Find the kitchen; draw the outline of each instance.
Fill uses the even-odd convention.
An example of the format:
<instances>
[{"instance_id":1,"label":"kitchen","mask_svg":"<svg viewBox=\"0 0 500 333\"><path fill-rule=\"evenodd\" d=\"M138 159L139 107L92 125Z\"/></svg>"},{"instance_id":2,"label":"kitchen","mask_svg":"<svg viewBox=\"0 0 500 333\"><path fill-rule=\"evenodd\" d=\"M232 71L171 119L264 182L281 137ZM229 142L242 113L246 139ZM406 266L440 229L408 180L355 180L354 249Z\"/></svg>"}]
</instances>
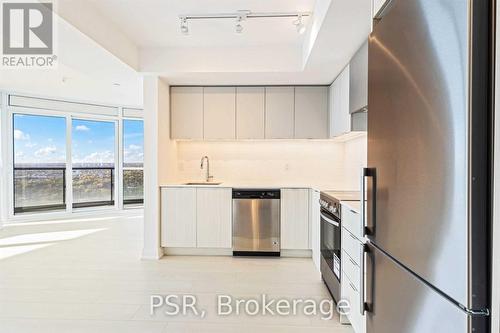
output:
<instances>
[{"instance_id":1,"label":"kitchen","mask_svg":"<svg viewBox=\"0 0 500 333\"><path fill-rule=\"evenodd\" d=\"M57 9L59 67L39 72L2 71L0 91L0 261L0 330L8 332L62 331L145 332L327 332L346 333L498 332L500 301L497 228L499 182L494 176L499 154L494 114L496 61L495 0L274 0L152 1L147 4L133 0L73 0L74 7L62 0Z\"/></svg>"},{"instance_id":2,"label":"kitchen","mask_svg":"<svg viewBox=\"0 0 500 333\"><path fill-rule=\"evenodd\" d=\"M387 66L379 79L375 65L387 62L384 47L380 45L382 39L393 42L384 30L384 25L398 24L397 15L404 16L409 9L403 4L392 6L389 1L376 15L374 31L369 41L364 42L329 86L170 86L170 139L174 142L177 160L175 180L161 184L160 225L162 251L166 255L182 255L311 257L334 301L348 301L351 310L340 316L340 322L351 325L355 332L397 331L396 326L381 324L365 299L367 260L383 262L383 258L373 257L378 250L385 254L407 273L418 280L414 288L437 304L436 308L457 319L439 326L433 320L426 320L422 311L416 308L413 314L422 321L422 332L433 327L445 332L462 329L467 316L453 305L440 300L439 292L450 298L462 296L448 296L446 287L438 286L436 294L426 294L425 285L432 285L433 275L424 269L419 273L405 265L418 265L412 257L406 257L407 263L402 263L368 240L373 233L372 202L375 195L375 165L385 163L370 153L369 146L379 149L375 141L369 145L370 129L380 137L391 137L380 121L398 126L408 126L406 134L422 120L414 113L416 124L407 124L394 113L391 120L382 114L370 117L372 105L376 107L382 102L371 87L390 87L384 79L392 74ZM487 316L486 299L479 298L466 309L476 314L477 328L483 330ZM477 272L478 294L486 295L486 274ZM448 162L443 159L433 166L438 174ZM488 249L477 244L477 256L484 256ZM478 108L484 108L485 95L478 94ZM486 160L487 152L479 150L478 161ZM484 239L483 226L478 226L477 237ZM400 162L410 158L402 151L398 154ZM478 118L477 126L485 126L487 118ZM477 64L477 73L481 73L487 62ZM435 158L422 151L419 155L421 159ZM477 195L484 195L487 185L482 186ZM435 214L448 214L436 206ZM463 173L462 167L456 166L456 172ZM456 120L458 125L463 118L459 115ZM421 102L418 96L414 100L416 105ZM457 205L459 201L451 201L449 205ZM395 315L379 313L380 317ZM416 188L414 195L422 195ZM408 56L403 61L414 61ZM418 20L413 29L419 29ZM368 205L360 204L368 199Z\"/></svg>"}]
</instances>

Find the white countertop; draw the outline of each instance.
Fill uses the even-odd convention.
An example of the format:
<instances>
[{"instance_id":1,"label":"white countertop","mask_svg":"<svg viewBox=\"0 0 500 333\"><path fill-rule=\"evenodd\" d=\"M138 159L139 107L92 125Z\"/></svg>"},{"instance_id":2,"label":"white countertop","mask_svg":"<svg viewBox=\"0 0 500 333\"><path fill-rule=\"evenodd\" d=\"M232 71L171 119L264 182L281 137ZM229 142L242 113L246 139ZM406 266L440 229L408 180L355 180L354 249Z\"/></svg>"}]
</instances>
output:
<instances>
[{"instance_id":1,"label":"white countertop","mask_svg":"<svg viewBox=\"0 0 500 333\"><path fill-rule=\"evenodd\" d=\"M361 212L361 201L359 200L357 201L341 201L341 205L345 206L354 211L355 211L360 214Z\"/></svg>"},{"instance_id":2,"label":"white countertop","mask_svg":"<svg viewBox=\"0 0 500 333\"><path fill-rule=\"evenodd\" d=\"M315 184L290 183L286 182L281 183L275 182L222 182L218 185L214 184L204 185L186 185L185 183L194 181L180 181L167 184L160 185L160 188L169 187L189 187L212 188L246 188L250 189L254 188L267 189L272 189L274 188L279 189L284 188L307 189L311 189L319 191L331 190L332 187L323 186ZM216 180L211 183L217 183L220 182ZM202 181L195 181L197 182L204 182Z\"/></svg>"}]
</instances>

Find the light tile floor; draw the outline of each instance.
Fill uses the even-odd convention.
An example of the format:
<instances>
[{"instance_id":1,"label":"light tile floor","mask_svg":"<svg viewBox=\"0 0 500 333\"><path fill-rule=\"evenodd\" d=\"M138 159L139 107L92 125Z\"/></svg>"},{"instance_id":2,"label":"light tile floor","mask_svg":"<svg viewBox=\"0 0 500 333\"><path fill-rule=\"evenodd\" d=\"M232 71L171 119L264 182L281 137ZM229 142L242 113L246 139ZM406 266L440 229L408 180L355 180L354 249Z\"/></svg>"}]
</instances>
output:
<instances>
[{"instance_id":1,"label":"light tile floor","mask_svg":"<svg viewBox=\"0 0 500 333\"><path fill-rule=\"evenodd\" d=\"M310 259L298 259L278 258L258 259L223 257L166 257L158 261L140 261L142 246L142 216L86 219L37 224L24 224L7 226L0 230L0 333L48 332L52 333L109 332L171 333L178 332L317 332L343 333L352 332L351 327L339 324L337 315L330 321L321 320L319 316L306 316L302 314L294 316L252 316L246 315L221 317L216 315L216 297L220 294L226 294L238 298L260 298L264 292L272 299L327 299L329 295ZM204 319L193 316L166 316L163 312L165 308L150 316L150 299L153 294L163 295L176 294L191 294L197 297L200 309L206 309L207 313Z\"/></svg>"}]
</instances>

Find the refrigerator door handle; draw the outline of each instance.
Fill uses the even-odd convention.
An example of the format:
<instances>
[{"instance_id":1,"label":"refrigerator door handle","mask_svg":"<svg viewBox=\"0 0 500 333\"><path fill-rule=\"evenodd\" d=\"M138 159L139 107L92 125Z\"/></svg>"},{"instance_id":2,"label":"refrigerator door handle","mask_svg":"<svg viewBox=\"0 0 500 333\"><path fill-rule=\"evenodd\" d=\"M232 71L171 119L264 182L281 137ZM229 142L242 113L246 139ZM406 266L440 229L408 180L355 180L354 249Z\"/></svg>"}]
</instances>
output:
<instances>
[{"instance_id":1,"label":"refrigerator door handle","mask_svg":"<svg viewBox=\"0 0 500 333\"><path fill-rule=\"evenodd\" d=\"M371 289L367 291L368 288L365 286L369 285L372 289L373 280L369 280L374 278L373 273L374 266L374 261L368 244L362 244L360 248L361 259L360 268L360 283L359 300L360 306L359 310L361 315L365 315L365 312L372 312L372 300ZM366 270L367 264L366 257L370 256L371 262L371 269ZM372 274L365 274L365 270ZM370 295L368 301L366 295Z\"/></svg>"},{"instance_id":2,"label":"refrigerator door handle","mask_svg":"<svg viewBox=\"0 0 500 333\"><path fill-rule=\"evenodd\" d=\"M363 316L365 313L365 295L364 297L365 289L365 281L364 277L365 263L365 246L363 243L360 248L360 256L361 260L360 265L360 271L359 269L360 275L360 286L359 295L360 301L359 299L360 309L360 314Z\"/></svg>"},{"instance_id":3,"label":"refrigerator door handle","mask_svg":"<svg viewBox=\"0 0 500 333\"><path fill-rule=\"evenodd\" d=\"M376 192L376 185L375 168L363 168L361 180L361 216L362 228L361 232L363 237L367 235L374 235L375 231L375 222L376 214L375 216ZM366 185L365 181L367 177L372 179L371 198L371 213L370 211L371 219L371 226L368 226L366 222L367 218L366 211L367 200L366 195Z\"/></svg>"}]
</instances>

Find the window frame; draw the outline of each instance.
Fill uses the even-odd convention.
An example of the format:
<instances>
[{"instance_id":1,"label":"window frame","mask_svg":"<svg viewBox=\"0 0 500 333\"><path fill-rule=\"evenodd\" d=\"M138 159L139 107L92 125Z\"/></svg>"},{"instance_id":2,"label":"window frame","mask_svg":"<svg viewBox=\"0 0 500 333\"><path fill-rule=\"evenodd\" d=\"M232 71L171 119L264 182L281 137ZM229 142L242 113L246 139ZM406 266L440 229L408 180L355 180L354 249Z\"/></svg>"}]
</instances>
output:
<instances>
[{"instance_id":1,"label":"window frame","mask_svg":"<svg viewBox=\"0 0 500 333\"><path fill-rule=\"evenodd\" d=\"M73 112L27 107L11 106L8 101L10 95L19 95L37 98L47 98L39 96L0 91L1 102L0 133L6 140L2 140L2 160L0 164L5 181L0 184L2 191L0 206L7 208L3 216L7 222L16 222L70 217L76 214L91 215L96 212L116 212L124 209L123 200L123 119L143 120L142 117L129 116L123 117L124 108L140 109L134 106L110 106L118 108L118 115L101 115L93 113ZM37 116L53 116L66 118L66 188L65 192L66 202L66 210L58 210L31 212L14 214L14 140L13 136L14 132L13 120L14 114L23 114ZM73 208L72 165L72 119L115 122L115 147L114 161L115 165L114 180L114 206ZM87 102L57 99L59 101L92 104ZM133 206L125 209L137 208Z\"/></svg>"},{"instance_id":2,"label":"window frame","mask_svg":"<svg viewBox=\"0 0 500 333\"><path fill-rule=\"evenodd\" d=\"M114 127L114 172L112 178L113 190L112 188L114 205L102 205L104 206L95 205L87 207L85 203L77 204L81 207L74 207L75 204L73 198L73 165L72 154L67 161L67 173L70 173L69 177L71 185L71 193L66 193L67 196L71 195L71 211L76 211L88 209L99 209L112 208L118 209L120 208L117 202L118 197L117 196L118 189L122 186L117 175L119 158L118 155L120 154L117 139L118 141L118 133L120 130L119 123L118 119L114 119L110 120L108 116L103 117L103 116L96 117L92 115L87 117L85 116L83 117L79 115L71 115L70 125L71 137L73 133L73 121L77 120L103 122L113 123ZM68 170L68 163L72 164L70 170ZM72 137L69 144L73 144ZM71 149L71 153L73 152Z\"/></svg>"},{"instance_id":3,"label":"window frame","mask_svg":"<svg viewBox=\"0 0 500 333\"><path fill-rule=\"evenodd\" d=\"M121 152L120 153L121 158L120 163L120 171L121 173L120 178L122 181L120 193L121 197L120 201L122 209L126 209L143 208L144 204L144 196L141 203L133 204L135 203L126 204L124 198L124 170L134 170L139 169L143 171L143 178L144 176L144 160L142 168L126 168L123 166L124 162L124 152L125 148L124 143L124 139L125 128L124 121L129 120L138 120L143 122L143 129L144 127L144 118L138 117L128 115L126 116L122 116L120 120L121 125L121 129L120 134L121 134L120 145ZM144 187L144 182L143 185Z\"/></svg>"},{"instance_id":4,"label":"window frame","mask_svg":"<svg viewBox=\"0 0 500 333\"><path fill-rule=\"evenodd\" d=\"M51 205L37 207L37 208L28 210L24 213L21 208L19 212L16 213L15 204L15 181L14 177L15 173L15 156L14 122L14 116L17 114L31 116L50 117L54 117L62 119L67 119L63 116L55 115L34 114L17 112L11 112L8 122L10 128L10 132L8 131L7 145L11 148L10 156L11 160L7 162L10 167L11 174L9 175L8 182L12 186L7 193L12 202L12 206L9 212L14 216L20 216L17 214L36 214L52 212L65 212L67 205L67 168L65 168L64 175L65 177L63 181L63 204L53 205L51 210ZM65 163L65 166L67 162L67 154ZM67 139L65 144L67 146ZM67 127L67 121L65 125Z\"/></svg>"}]
</instances>

